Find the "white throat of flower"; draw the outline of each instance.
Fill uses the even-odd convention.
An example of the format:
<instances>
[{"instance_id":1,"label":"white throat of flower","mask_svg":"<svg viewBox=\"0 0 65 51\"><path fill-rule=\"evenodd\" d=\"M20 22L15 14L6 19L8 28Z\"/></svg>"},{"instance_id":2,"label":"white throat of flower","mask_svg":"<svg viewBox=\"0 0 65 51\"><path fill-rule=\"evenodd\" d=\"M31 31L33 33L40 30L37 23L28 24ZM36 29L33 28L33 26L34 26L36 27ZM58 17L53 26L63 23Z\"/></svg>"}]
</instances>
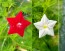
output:
<instances>
[{"instance_id":1,"label":"white throat of flower","mask_svg":"<svg viewBox=\"0 0 65 51\"><path fill-rule=\"evenodd\" d=\"M47 23L46 25L45 23L43 26L44 29L47 29L48 27Z\"/></svg>"}]
</instances>

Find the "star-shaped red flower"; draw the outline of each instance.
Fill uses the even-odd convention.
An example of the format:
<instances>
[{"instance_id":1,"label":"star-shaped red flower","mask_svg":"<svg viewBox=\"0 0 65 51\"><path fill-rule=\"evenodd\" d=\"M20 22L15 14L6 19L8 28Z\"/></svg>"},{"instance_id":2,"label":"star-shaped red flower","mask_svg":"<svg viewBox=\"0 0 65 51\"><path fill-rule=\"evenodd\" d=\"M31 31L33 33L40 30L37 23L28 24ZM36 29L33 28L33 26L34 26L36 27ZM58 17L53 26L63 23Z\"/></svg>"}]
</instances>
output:
<instances>
[{"instance_id":1,"label":"star-shaped red flower","mask_svg":"<svg viewBox=\"0 0 65 51\"><path fill-rule=\"evenodd\" d=\"M8 32L8 34L18 33L19 35L23 37L25 28L32 23L28 22L30 21L25 20L23 15L21 11L15 16L17 17L13 18L7 18L8 22L9 22L10 28Z\"/></svg>"}]
</instances>

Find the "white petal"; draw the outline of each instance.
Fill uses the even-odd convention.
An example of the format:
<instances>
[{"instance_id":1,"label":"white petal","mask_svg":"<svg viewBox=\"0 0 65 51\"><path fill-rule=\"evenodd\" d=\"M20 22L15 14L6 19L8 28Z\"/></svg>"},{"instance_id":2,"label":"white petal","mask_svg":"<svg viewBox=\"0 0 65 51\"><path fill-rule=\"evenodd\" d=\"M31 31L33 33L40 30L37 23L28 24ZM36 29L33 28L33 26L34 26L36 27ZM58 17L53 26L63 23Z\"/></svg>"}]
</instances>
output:
<instances>
[{"instance_id":1,"label":"white petal","mask_svg":"<svg viewBox=\"0 0 65 51\"><path fill-rule=\"evenodd\" d=\"M50 20L49 19L48 26L49 28L53 28L57 22L58 21Z\"/></svg>"},{"instance_id":2,"label":"white petal","mask_svg":"<svg viewBox=\"0 0 65 51\"><path fill-rule=\"evenodd\" d=\"M54 30L52 29L48 29L47 32L48 35L54 36Z\"/></svg>"},{"instance_id":3,"label":"white petal","mask_svg":"<svg viewBox=\"0 0 65 51\"><path fill-rule=\"evenodd\" d=\"M47 23L49 19L48 19L46 15L44 14L41 20L42 23Z\"/></svg>"},{"instance_id":4,"label":"white petal","mask_svg":"<svg viewBox=\"0 0 65 51\"><path fill-rule=\"evenodd\" d=\"M38 22L34 23L35 27L39 30L44 29L42 27L42 23L41 22Z\"/></svg>"},{"instance_id":5,"label":"white petal","mask_svg":"<svg viewBox=\"0 0 65 51\"><path fill-rule=\"evenodd\" d=\"M40 38L46 35L45 31L43 30L39 30L39 38Z\"/></svg>"}]
</instances>

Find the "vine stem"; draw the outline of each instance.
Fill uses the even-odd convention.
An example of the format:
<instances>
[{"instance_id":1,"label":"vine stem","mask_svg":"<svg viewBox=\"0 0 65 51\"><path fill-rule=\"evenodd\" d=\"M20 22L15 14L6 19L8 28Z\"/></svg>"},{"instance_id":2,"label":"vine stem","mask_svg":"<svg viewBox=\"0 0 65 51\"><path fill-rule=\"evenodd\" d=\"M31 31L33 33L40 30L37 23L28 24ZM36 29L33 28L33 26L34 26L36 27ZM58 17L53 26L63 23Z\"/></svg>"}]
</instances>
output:
<instances>
[{"instance_id":1,"label":"vine stem","mask_svg":"<svg viewBox=\"0 0 65 51\"><path fill-rule=\"evenodd\" d=\"M50 51L52 50L49 49L51 49L49 45L45 39L43 39L47 46Z\"/></svg>"},{"instance_id":2,"label":"vine stem","mask_svg":"<svg viewBox=\"0 0 65 51\"><path fill-rule=\"evenodd\" d=\"M4 44L7 38L8 37L5 37L1 47L1 51L2 51Z\"/></svg>"}]
</instances>

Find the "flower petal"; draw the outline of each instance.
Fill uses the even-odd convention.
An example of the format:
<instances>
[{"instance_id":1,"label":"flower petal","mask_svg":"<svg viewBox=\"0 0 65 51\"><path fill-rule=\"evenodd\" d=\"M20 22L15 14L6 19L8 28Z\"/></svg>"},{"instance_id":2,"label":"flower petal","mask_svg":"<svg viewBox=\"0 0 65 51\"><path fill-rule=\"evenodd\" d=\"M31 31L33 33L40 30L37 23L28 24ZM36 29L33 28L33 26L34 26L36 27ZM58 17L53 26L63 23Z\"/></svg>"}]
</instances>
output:
<instances>
[{"instance_id":1,"label":"flower petal","mask_svg":"<svg viewBox=\"0 0 65 51\"><path fill-rule=\"evenodd\" d=\"M40 38L46 35L46 32L43 30L39 30L39 38Z\"/></svg>"},{"instance_id":2,"label":"flower petal","mask_svg":"<svg viewBox=\"0 0 65 51\"><path fill-rule=\"evenodd\" d=\"M52 29L48 29L47 32L48 35L54 36L54 30Z\"/></svg>"},{"instance_id":3,"label":"flower petal","mask_svg":"<svg viewBox=\"0 0 65 51\"><path fill-rule=\"evenodd\" d=\"M50 27L48 28L53 28L57 22L58 21L50 20L49 21L48 26Z\"/></svg>"},{"instance_id":4,"label":"flower petal","mask_svg":"<svg viewBox=\"0 0 65 51\"><path fill-rule=\"evenodd\" d=\"M44 29L42 27L42 23L41 22L38 22L34 23L35 27L39 30Z\"/></svg>"},{"instance_id":5,"label":"flower petal","mask_svg":"<svg viewBox=\"0 0 65 51\"><path fill-rule=\"evenodd\" d=\"M45 14L44 14L41 20L42 23L46 24L48 21L49 20Z\"/></svg>"}]
</instances>

